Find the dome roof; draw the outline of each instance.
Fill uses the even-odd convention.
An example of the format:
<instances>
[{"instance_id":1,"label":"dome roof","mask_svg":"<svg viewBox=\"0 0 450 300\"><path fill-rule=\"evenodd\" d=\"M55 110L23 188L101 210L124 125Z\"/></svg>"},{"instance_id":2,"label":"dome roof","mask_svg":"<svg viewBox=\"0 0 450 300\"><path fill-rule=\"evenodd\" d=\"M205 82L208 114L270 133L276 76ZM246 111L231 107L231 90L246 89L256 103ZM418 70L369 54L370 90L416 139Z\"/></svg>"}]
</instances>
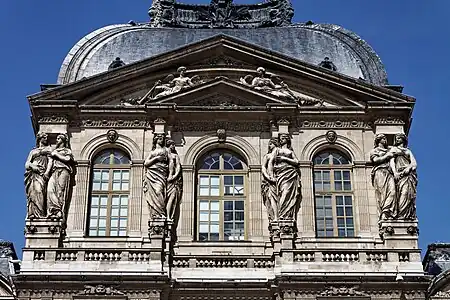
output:
<instances>
[{"instance_id":1,"label":"dome roof","mask_svg":"<svg viewBox=\"0 0 450 300\"><path fill-rule=\"evenodd\" d=\"M388 84L387 75L379 57L367 43L355 34L339 26L326 24L297 24L281 27L255 28L223 29L206 28L199 29L187 28L153 27L149 24L133 24L112 25L99 29L84 37L74 46L65 59L59 73L58 84L66 84L107 71L112 63L117 63L116 58L120 58L123 63L128 64L135 62L222 34L230 36L269 50L283 54L314 65L321 65L327 56L337 72L355 78L361 78L369 83L380 86Z\"/></svg>"}]
</instances>

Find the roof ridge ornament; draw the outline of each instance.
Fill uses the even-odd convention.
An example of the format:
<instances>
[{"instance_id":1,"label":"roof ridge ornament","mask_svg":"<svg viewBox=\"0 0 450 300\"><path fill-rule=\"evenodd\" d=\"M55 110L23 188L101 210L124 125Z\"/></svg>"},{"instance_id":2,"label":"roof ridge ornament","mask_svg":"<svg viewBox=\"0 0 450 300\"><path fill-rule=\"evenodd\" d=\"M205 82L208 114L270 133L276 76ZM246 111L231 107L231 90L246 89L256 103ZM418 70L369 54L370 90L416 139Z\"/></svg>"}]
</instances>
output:
<instances>
[{"instance_id":1,"label":"roof ridge ornament","mask_svg":"<svg viewBox=\"0 0 450 300\"><path fill-rule=\"evenodd\" d=\"M294 10L290 0L267 0L261 3L255 4L234 4L232 0L211 0L210 5L194 5L179 3L174 0L153 0L149 13L151 20L149 26L154 27L202 28L246 28L279 27L291 25L292 18L294 14Z\"/></svg>"}]
</instances>

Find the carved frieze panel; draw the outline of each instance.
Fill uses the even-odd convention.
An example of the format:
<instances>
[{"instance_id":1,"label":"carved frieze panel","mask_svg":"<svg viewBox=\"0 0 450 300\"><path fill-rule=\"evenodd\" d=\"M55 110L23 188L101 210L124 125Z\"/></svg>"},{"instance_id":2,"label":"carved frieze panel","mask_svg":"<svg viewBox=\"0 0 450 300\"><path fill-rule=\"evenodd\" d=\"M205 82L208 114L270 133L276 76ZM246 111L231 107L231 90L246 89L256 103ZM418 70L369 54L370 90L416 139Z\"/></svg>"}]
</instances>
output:
<instances>
[{"instance_id":1,"label":"carved frieze panel","mask_svg":"<svg viewBox=\"0 0 450 300\"><path fill-rule=\"evenodd\" d=\"M268 122L253 122L249 121L245 122L241 121L232 122L220 121L204 121L182 121L177 123L174 127L175 131L183 132L190 131L217 131L217 129L223 129L227 131L242 132L270 132L270 127Z\"/></svg>"}]
</instances>

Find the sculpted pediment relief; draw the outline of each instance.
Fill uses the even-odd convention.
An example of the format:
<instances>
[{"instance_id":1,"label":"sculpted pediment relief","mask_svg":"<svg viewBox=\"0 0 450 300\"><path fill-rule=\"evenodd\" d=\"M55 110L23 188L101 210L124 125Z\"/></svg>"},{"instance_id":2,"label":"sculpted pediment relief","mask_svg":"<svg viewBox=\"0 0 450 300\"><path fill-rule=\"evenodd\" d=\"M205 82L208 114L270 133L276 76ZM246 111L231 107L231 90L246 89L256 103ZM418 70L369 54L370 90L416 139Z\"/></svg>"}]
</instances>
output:
<instances>
[{"instance_id":1,"label":"sculpted pediment relief","mask_svg":"<svg viewBox=\"0 0 450 300\"><path fill-rule=\"evenodd\" d=\"M201 106L235 107L244 106L264 106L270 103L305 106L320 106L324 105L324 101L320 98L307 95L293 90L278 76L271 74L266 74L265 68L259 67L255 75L249 74L238 79L224 76L217 76L213 79L205 77L209 74L205 74L204 78L200 75L187 76L185 66L178 68L178 76L176 77L171 73L164 78L156 81L154 85L142 96L129 97L121 100L123 106L147 105L169 103L174 103L178 105ZM233 95L242 95L244 96L233 97Z\"/></svg>"}]
</instances>

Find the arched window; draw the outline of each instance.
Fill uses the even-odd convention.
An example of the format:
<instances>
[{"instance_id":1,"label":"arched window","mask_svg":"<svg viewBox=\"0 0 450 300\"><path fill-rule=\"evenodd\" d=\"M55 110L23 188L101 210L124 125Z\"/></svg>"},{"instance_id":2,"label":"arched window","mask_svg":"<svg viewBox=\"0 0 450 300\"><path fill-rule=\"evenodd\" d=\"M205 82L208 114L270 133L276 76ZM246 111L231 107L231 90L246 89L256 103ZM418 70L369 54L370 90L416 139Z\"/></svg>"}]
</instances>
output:
<instances>
[{"instance_id":1,"label":"arched window","mask_svg":"<svg viewBox=\"0 0 450 300\"><path fill-rule=\"evenodd\" d=\"M102 151L94 158L91 181L91 189L89 219L89 236L126 236L127 232L130 168L130 159L123 151L116 149L107 149Z\"/></svg>"},{"instance_id":2,"label":"arched window","mask_svg":"<svg viewBox=\"0 0 450 300\"><path fill-rule=\"evenodd\" d=\"M351 237L355 236L354 226L353 207L352 167L348 157L337 151L334 150L330 151L324 151L315 156L313 161L314 165L314 180L315 202L316 231L317 237Z\"/></svg>"},{"instance_id":3,"label":"arched window","mask_svg":"<svg viewBox=\"0 0 450 300\"><path fill-rule=\"evenodd\" d=\"M245 180L246 172L246 167L242 160L235 154L228 151L217 151L207 155L201 159L198 166L197 191L197 237L199 241L238 240L245 240L245 210L246 188Z\"/></svg>"}]
</instances>

